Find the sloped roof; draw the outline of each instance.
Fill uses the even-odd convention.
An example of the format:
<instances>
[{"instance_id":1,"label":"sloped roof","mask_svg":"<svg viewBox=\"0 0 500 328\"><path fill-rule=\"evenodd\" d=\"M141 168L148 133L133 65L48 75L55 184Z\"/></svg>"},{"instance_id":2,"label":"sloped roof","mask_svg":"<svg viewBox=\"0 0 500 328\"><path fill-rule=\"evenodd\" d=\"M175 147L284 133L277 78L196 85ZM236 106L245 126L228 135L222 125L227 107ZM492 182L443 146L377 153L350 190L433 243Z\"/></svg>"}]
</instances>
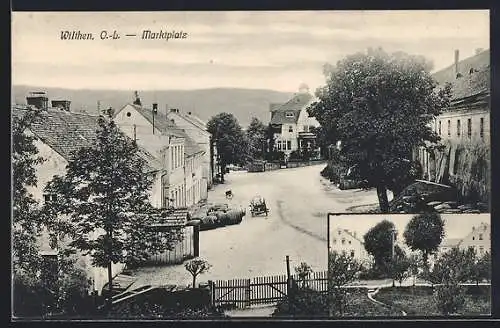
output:
<instances>
[{"instance_id":1,"label":"sloped roof","mask_svg":"<svg viewBox=\"0 0 500 328\"><path fill-rule=\"evenodd\" d=\"M287 102L279 106L276 106L272 111L270 124L290 124L297 123L301 110L305 108L311 101L314 97L309 93L297 93ZM293 117L287 117L285 113L293 113Z\"/></svg>"},{"instance_id":2,"label":"sloped roof","mask_svg":"<svg viewBox=\"0 0 500 328\"><path fill-rule=\"evenodd\" d=\"M157 113L154 117L154 126L164 134L167 135L171 135L175 136L179 138L184 138L185 142L184 146L186 155L191 156L200 152L204 152L193 139L188 136L184 130L178 127L175 123L171 122L166 115L161 112L157 112ZM132 106L145 118L153 125L153 114L152 109L145 108L141 106L130 104Z\"/></svg>"},{"instance_id":3,"label":"sloped roof","mask_svg":"<svg viewBox=\"0 0 500 328\"><path fill-rule=\"evenodd\" d=\"M453 100L465 98L469 97L483 93L490 93L490 67L481 69L480 71L475 71L471 73L467 73L460 77L456 79L452 82L452 98Z\"/></svg>"},{"instance_id":4,"label":"sloped roof","mask_svg":"<svg viewBox=\"0 0 500 328\"><path fill-rule=\"evenodd\" d=\"M205 122L198 117L192 114L181 113L177 113L190 122L199 128L206 131L207 129L206 122Z\"/></svg>"},{"instance_id":5,"label":"sloped roof","mask_svg":"<svg viewBox=\"0 0 500 328\"><path fill-rule=\"evenodd\" d=\"M36 116L30 127L30 131L34 133L39 139L68 161L72 159L78 150L84 147L91 146L96 139L98 127L98 122L99 116L64 111L59 109L54 110L40 111L40 116ZM146 170L151 171L161 168L161 164L155 160L153 156L143 149L140 149L139 156L146 160ZM27 113L27 109L21 109L17 106L12 108L11 112L13 117L21 118Z\"/></svg>"},{"instance_id":6,"label":"sloped roof","mask_svg":"<svg viewBox=\"0 0 500 328\"><path fill-rule=\"evenodd\" d=\"M478 70L481 70L487 67L490 68L490 51L491 50L487 49L471 57L466 58L458 62L458 71L464 76L470 72L471 68ZM455 66L453 63L452 65L434 73L433 76L436 81L440 84L443 84L447 82L451 82L456 79Z\"/></svg>"},{"instance_id":7,"label":"sloped roof","mask_svg":"<svg viewBox=\"0 0 500 328\"><path fill-rule=\"evenodd\" d=\"M459 245L462 241L464 239L460 238L449 238L451 239L446 239L441 243L440 247L455 247Z\"/></svg>"},{"instance_id":8,"label":"sloped roof","mask_svg":"<svg viewBox=\"0 0 500 328\"><path fill-rule=\"evenodd\" d=\"M155 223L151 224L151 227L180 227L185 226L188 221L191 218L187 209L175 209L165 217L155 219Z\"/></svg>"}]
</instances>

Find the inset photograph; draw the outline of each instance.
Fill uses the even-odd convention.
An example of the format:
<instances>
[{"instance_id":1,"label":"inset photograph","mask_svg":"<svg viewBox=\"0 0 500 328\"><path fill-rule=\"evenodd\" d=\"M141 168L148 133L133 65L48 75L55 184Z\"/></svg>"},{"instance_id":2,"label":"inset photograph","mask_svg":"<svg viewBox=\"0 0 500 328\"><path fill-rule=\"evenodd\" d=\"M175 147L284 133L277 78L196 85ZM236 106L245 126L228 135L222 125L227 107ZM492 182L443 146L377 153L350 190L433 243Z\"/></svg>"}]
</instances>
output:
<instances>
[{"instance_id":1,"label":"inset photograph","mask_svg":"<svg viewBox=\"0 0 500 328\"><path fill-rule=\"evenodd\" d=\"M489 214L453 214L424 213L420 214L362 215L329 215L328 258L328 295L323 296L330 315L336 317L353 316L357 317L374 316L407 317L462 316L478 316L489 315L491 311L491 231ZM299 294L315 293L311 290L303 289Z\"/></svg>"}]
</instances>

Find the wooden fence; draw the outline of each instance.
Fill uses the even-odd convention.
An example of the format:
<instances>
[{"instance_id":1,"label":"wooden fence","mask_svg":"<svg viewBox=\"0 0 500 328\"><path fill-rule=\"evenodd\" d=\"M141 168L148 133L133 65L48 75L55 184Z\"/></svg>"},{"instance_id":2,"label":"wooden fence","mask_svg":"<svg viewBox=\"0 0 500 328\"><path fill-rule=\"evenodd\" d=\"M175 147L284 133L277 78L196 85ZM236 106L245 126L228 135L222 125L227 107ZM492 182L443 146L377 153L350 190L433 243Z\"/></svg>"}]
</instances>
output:
<instances>
[{"instance_id":1,"label":"wooden fence","mask_svg":"<svg viewBox=\"0 0 500 328\"><path fill-rule=\"evenodd\" d=\"M217 306L225 306L230 307L243 308L259 304L271 304L279 301L286 297L287 293L287 275L277 275L275 276L266 276L249 279L218 280L209 282L212 296L212 303ZM322 272L313 272L308 278L301 280L298 275L291 276L294 282L301 286L303 285L315 290L322 292L327 292L327 271Z\"/></svg>"}]
</instances>

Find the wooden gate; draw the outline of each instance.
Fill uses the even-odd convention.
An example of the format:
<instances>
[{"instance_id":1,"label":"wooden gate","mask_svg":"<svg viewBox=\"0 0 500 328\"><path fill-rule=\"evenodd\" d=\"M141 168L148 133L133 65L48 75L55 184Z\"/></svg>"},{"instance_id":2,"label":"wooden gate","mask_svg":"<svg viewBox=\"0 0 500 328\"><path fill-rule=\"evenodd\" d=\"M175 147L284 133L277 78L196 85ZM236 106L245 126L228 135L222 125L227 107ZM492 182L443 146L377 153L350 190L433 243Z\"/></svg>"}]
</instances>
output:
<instances>
[{"instance_id":1,"label":"wooden gate","mask_svg":"<svg viewBox=\"0 0 500 328\"><path fill-rule=\"evenodd\" d=\"M239 279L210 281L212 297L212 301L214 305L229 308L243 308L259 304L272 304L278 302L287 296L287 275L277 275L273 276L256 277L251 279ZM326 272L316 272L302 282L296 274L291 277L299 285L305 284L310 288L320 291L327 291L327 276Z\"/></svg>"}]
</instances>

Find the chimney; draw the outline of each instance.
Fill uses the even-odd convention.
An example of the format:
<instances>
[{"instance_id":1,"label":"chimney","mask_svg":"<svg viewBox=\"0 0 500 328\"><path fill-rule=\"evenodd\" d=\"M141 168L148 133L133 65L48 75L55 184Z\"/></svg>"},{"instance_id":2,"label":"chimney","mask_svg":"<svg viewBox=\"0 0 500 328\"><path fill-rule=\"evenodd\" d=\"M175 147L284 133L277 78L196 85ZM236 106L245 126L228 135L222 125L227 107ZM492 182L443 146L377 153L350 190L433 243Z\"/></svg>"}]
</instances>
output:
<instances>
[{"instance_id":1,"label":"chimney","mask_svg":"<svg viewBox=\"0 0 500 328\"><path fill-rule=\"evenodd\" d=\"M26 97L27 103L27 105L33 106L36 108L40 110L47 110L48 106L48 99L45 92L30 92L29 96Z\"/></svg>"},{"instance_id":2,"label":"chimney","mask_svg":"<svg viewBox=\"0 0 500 328\"><path fill-rule=\"evenodd\" d=\"M71 102L67 100L52 100L51 103L51 107L56 108L67 111L70 111L70 106Z\"/></svg>"},{"instance_id":3,"label":"chimney","mask_svg":"<svg viewBox=\"0 0 500 328\"><path fill-rule=\"evenodd\" d=\"M485 49L481 48L476 48L475 51L475 55L477 55L483 51Z\"/></svg>"},{"instance_id":4,"label":"chimney","mask_svg":"<svg viewBox=\"0 0 500 328\"><path fill-rule=\"evenodd\" d=\"M455 64L455 76L458 76L459 72L458 68L459 56L459 51L457 48L455 51L454 66Z\"/></svg>"}]
</instances>

